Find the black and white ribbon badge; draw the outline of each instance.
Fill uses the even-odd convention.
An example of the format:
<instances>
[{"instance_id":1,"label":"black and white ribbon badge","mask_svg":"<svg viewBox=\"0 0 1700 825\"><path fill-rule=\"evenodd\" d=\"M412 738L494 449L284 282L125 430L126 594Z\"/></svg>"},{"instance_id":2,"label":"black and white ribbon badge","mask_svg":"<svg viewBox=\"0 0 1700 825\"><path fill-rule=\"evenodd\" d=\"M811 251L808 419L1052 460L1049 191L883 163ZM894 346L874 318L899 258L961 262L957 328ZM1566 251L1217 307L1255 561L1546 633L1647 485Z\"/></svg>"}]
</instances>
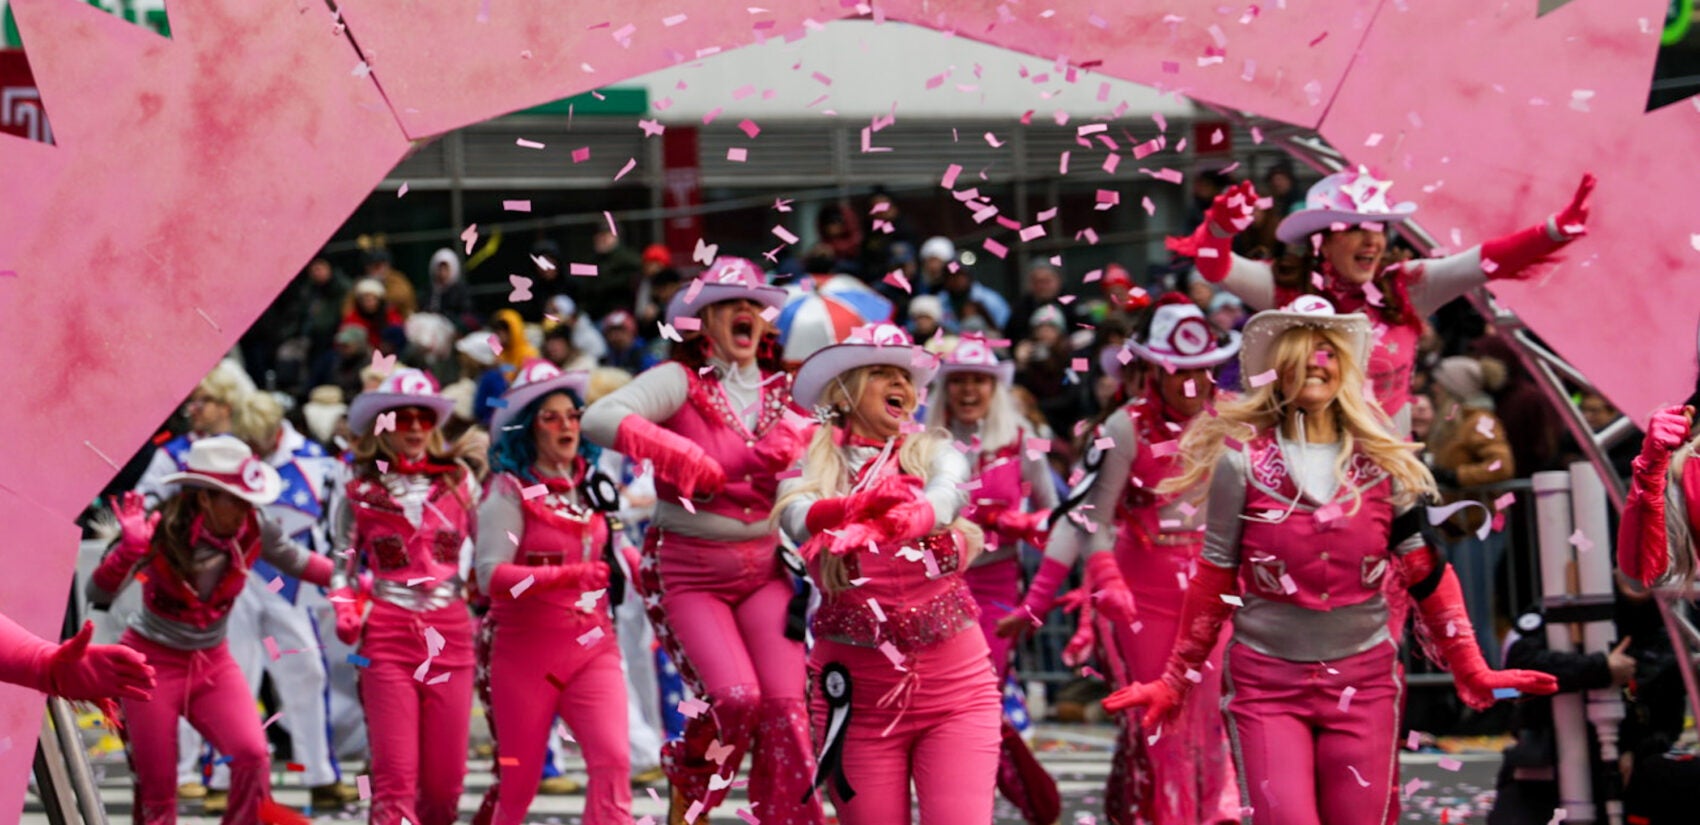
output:
<instances>
[{"instance_id":1,"label":"black and white ribbon badge","mask_svg":"<svg viewBox=\"0 0 1700 825\"><path fill-rule=\"evenodd\" d=\"M812 783L801 803L806 803L809 797L830 779L833 783L839 800L846 802L854 798L855 792L850 786L844 772L843 755L851 712L851 680L849 671L843 664L834 662L826 665L821 674L821 685L828 707L829 721L822 751L817 759L817 769Z\"/></svg>"}]
</instances>

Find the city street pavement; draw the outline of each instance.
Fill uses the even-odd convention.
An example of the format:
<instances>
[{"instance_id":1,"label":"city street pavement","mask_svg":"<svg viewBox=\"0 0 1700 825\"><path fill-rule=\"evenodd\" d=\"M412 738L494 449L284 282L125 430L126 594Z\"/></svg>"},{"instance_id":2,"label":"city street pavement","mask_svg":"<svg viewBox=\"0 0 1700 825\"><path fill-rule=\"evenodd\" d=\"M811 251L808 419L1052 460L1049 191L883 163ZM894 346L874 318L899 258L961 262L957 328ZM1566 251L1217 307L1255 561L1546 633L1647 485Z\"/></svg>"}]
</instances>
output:
<instances>
[{"instance_id":1,"label":"city street pavement","mask_svg":"<svg viewBox=\"0 0 1700 825\"><path fill-rule=\"evenodd\" d=\"M1491 800L1491 790L1499 762L1498 750L1487 746L1451 753L1402 753L1402 781L1414 790L1405 802L1402 822L1483 823ZM1041 760L1058 779L1065 806L1063 824L1103 823L1102 796L1113 744L1112 730L1106 725L1040 725L1034 740ZM130 822L131 800L128 772L121 754L107 751L94 756L102 794L111 822ZM584 796L539 796L529 821L561 825L581 822ZM491 779L489 758L471 757L465 791L461 801L461 822L469 821ZM658 822L664 818L666 787L659 784L652 789L638 788L634 794L634 812L639 822L651 815ZM274 777L275 795L282 803L305 808L309 793L280 764ZM735 789L731 798L708 821L714 824L745 825L737 811L749 807L742 789ZM201 814L198 803L182 803L180 821L186 825L212 825L218 818ZM364 821L364 808L334 813L317 812L317 822ZM25 825L44 825L48 821L39 803L32 797L22 820ZM1022 822L1013 808L1000 799L995 823L1013 825ZM86 731L92 745L100 739L98 732Z\"/></svg>"}]
</instances>

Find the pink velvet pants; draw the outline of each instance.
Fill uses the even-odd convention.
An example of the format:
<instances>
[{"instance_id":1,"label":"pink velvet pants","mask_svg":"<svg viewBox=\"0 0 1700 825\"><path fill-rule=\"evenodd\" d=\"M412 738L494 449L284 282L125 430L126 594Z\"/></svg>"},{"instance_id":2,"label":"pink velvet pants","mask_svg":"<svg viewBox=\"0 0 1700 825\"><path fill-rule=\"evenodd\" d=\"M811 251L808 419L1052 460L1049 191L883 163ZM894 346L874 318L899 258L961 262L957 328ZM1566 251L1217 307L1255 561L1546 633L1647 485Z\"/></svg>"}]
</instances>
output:
<instances>
[{"instance_id":1,"label":"pink velvet pants","mask_svg":"<svg viewBox=\"0 0 1700 825\"><path fill-rule=\"evenodd\" d=\"M804 696L806 674L802 644L784 637L788 606L793 593L792 579L776 557L777 538L765 538L739 543L716 542L653 529L648 534L639 579L657 636L694 692L709 703L709 709L689 722L683 740L665 745L662 762L672 784L708 812L726 796L725 780L734 779L746 749L751 752L749 795L756 816L766 825L813 825L823 820L820 804L807 794L814 769ZM710 753L716 742L731 749L727 752Z\"/></svg>"},{"instance_id":2,"label":"pink velvet pants","mask_svg":"<svg viewBox=\"0 0 1700 825\"><path fill-rule=\"evenodd\" d=\"M363 633L359 654L371 661L360 671L360 694L366 712L371 759L370 775L372 795L369 821L375 825L398 825L404 819L413 825L448 825L456 820L467 762L473 682L470 615L462 602L429 613L414 613L380 601L374 603ZM445 638L445 648L434 658L420 680L414 675L427 656L424 628L433 628Z\"/></svg>"},{"instance_id":3,"label":"pink velvet pants","mask_svg":"<svg viewBox=\"0 0 1700 825\"><path fill-rule=\"evenodd\" d=\"M183 717L229 761L230 775L228 806L222 823L248 825L259 821L261 803L269 796L270 756L254 701L240 670L223 642L206 650L186 651L161 645L127 629L120 642L143 653L155 670L156 686L149 701L126 699L122 701L135 783L135 821L147 825L167 825L176 821L176 771L179 716Z\"/></svg>"},{"instance_id":4,"label":"pink velvet pants","mask_svg":"<svg viewBox=\"0 0 1700 825\"><path fill-rule=\"evenodd\" d=\"M583 823L587 825L625 825L631 822L630 758L625 683L618 644L610 625L572 616L543 617L515 610L513 615L487 617L481 629L481 656L487 656L486 700L497 760L497 781L486 794L484 807L494 809L486 821L483 809L478 820L507 825L523 822L540 784L550 727L557 716L563 720L584 754L589 781ZM599 625L605 634L588 645L577 640Z\"/></svg>"},{"instance_id":5,"label":"pink velvet pants","mask_svg":"<svg viewBox=\"0 0 1700 825\"><path fill-rule=\"evenodd\" d=\"M1240 803L1221 710L1223 642L1219 642L1207 661L1202 682L1193 688L1179 714L1161 729L1156 743L1147 742L1153 731L1142 731L1137 714L1122 714L1113 771L1106 792L1106 814L1113 825L1131 825L1136 822L1175 825L1240 821ZM1116 547L1118 566L1133 593L1137 611L1136 624L1112 626L1101 615L1096 618L1103 659L1117 687L1160 679L1175 641L1184 591L1180 588L1199 546L1150 544L1137 547L1128 539L1138 534L1126 531ZM1224 643L1230 631L1224 627Z\"/></svg>"},{"instance_id":6,"label":"pink velvet pants","mask_svg":"<svg viewBox=\"0 0 1700 825\"><path fill-rule=\"evenodd\" d=\"M1292 662L1261 654L1237 643L1230 643L1224 656L1226 709L1243 799L1252 809L1253 825L1381 825L1387 821L1396 766L1397 719L1402 690L1396 646L1390 641L1355 655L1327 662Z\"/></svg>"},{"instance_id":7,"label":"pink velvet pants","mask_svg":"<svg viewBox=\"0 0 1700 825\"><path fill-rule=\"evenodd\" d=\"M825 736L829 709L818 685L820 670L833 661L844 665L851 674L851 715L843 752L843 770L855 797L848 801L833 797L842 825L907 825L912 821L910 787L912 780L924 825L985 825L993 820L994 784L999 757L1001 701L982 635L970 628L930 648L907 653L901 673L880 650L818 639L810 657L811 713L817 735Z\"/></svg>"}]
</instances>

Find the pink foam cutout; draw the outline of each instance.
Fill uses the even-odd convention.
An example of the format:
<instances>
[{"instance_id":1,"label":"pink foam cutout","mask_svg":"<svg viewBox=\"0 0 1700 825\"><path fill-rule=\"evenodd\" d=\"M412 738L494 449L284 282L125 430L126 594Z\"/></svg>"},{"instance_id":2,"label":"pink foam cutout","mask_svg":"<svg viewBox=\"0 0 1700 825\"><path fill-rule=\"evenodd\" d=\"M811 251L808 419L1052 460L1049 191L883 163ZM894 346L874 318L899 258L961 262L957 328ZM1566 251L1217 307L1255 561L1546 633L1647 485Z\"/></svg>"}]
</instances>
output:
<instances>
[{"instance_id":1,"label":"pink foam cutout","mask_svg":"<svg viewBox=\"0 0 1700 825\"><path fill-rule=\"evenodd\" d=\"M47 147L0 135L0 272L0 342L0 385L7 389L0 463L0 558L15 575L0 577L0 609L39 634L56 635L74 558L74 517L177 403L404 154L411 138L425 137L725 49L785 36L855 13L854 5L822 0L751 14L751 4L631 0L520 0L516 2L347 0L339 5L368 66L319 1L173 0L169 41L74 0L11 0L59 145ZM1700 116L1688 102L1643 115L1664 0L1577 0L1537 20L1535 0L1493 5L1470 0L1314 0L1245 17L1245 4L1182 0L1153 5L1064 0L1035 4L897 0L878 3L882 15L1056 60L1314 128L1349 155L1397 181L1396 199L1416 201L1422 226L1447 246L1455 228L1466 245L1533 222L1564 204L1583 170L1599 174L1590 236L1568 249L1568 260L1534 283L1496 286L1497 294L1636 419L1690 389L1700 292L1680 280L1697 262L1689 237L1700 230L1700 199L1682 171L1700 135ZM0 688L0 821L20 812L40 703L20 691Z\"/></svg>"}]
</instances>

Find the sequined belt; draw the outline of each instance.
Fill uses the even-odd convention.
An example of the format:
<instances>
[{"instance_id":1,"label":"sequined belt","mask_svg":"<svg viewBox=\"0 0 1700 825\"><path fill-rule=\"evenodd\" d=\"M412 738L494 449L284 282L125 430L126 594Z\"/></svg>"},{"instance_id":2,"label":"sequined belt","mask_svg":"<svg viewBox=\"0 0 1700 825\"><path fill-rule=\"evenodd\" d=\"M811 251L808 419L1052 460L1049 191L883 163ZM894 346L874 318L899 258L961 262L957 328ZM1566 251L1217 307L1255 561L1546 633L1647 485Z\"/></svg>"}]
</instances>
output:
<instances>
[{"instance_id":1,"label":"sequined belt","mask_svg":"<svg viewBox=\"0 0 1700 825\"><path fill-rule=\"evenodd\" d=\"M979 609L971 594L960 579L953 579L948 590L920 605L902 608L880 607L878 612L865 601L854 602L842 596L821 606L814 619L814 632L820 638L839 643L862 647L877 647L888 641L899 651L907 654L934 646L975 625L978 621Z\"/></svg>"},{"instance_id":2,"label":"sequined belt","mask_svg":"<svg viewBox=\"0 0 1700 825\"><path fill-rule=\"evenodd\" d=\"M409 586L404 583L380 578L373 582L373 598L413 612L427 612L445 608L459 601L462 583L459 576L455 575L446 580L434 580L424 586Z\"/></svg>"}]
</instances>

